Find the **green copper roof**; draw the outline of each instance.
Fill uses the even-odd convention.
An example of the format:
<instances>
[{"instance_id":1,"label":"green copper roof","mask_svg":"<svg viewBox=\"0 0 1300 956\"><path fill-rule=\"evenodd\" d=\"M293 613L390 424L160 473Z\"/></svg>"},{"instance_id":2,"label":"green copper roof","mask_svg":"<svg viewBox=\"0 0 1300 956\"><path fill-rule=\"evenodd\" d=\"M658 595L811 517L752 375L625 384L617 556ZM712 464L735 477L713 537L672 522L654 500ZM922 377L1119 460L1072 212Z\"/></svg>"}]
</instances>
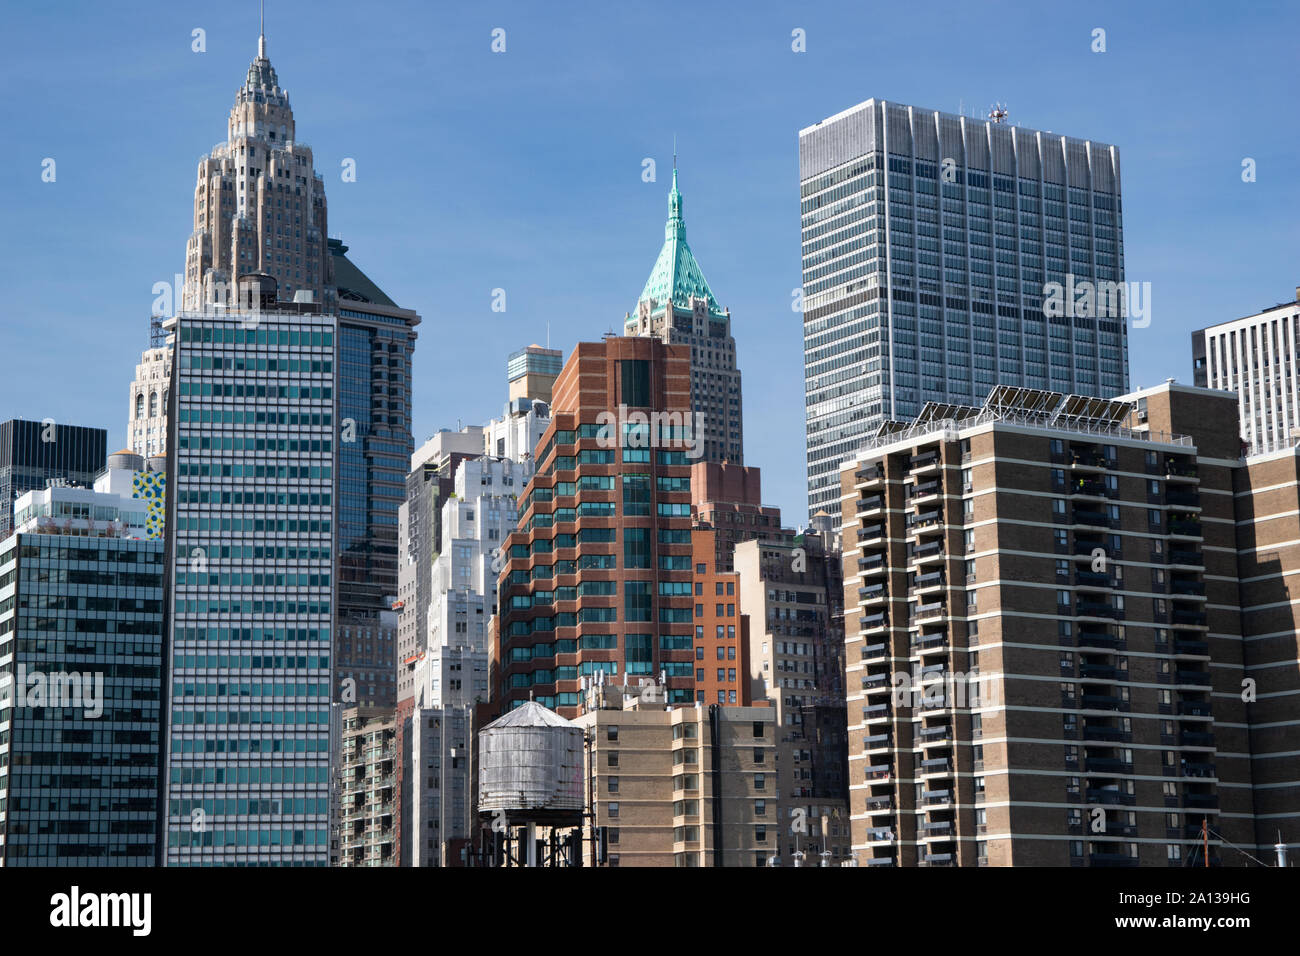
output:
<instances>
[{"instance_id":1,"label":"green copper roof","mask_svg":"<svg viewBox=\"0 0 1300 956\"><path fill-rule=\"evenodd\" d=\"M665 242L637 303L654 299L660 309L669 299L680 308L689 309L691 296L706 299L710 312L718 314L722 312L687 242L683 210L683 201L677 185L677 172L674 167L672 188L669 197L669 216L665 229Z\"/></svg>"}]
</instances>

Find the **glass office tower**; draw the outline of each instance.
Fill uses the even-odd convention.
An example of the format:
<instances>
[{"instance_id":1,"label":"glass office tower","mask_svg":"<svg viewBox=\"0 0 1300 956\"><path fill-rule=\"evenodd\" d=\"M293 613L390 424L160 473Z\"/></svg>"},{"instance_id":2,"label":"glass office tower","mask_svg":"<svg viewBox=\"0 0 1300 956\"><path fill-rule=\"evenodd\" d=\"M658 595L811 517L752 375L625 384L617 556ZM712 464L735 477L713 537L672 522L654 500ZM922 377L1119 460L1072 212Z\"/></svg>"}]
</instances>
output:
<instances>
[{"instance_id":1,"label":"glass office tower","mask_svg":"<svg viewBox=\"0 0 1300 956\"><path fill-rule=\"evenodd\" d=\"M163 541L118 537L108 523L67 518L50 524L51 533L15 533L0 543L0 867L49 866L106 867L155 865L156 855L161 724Z\"/></svg>"},{"instance_id":2,"label":"glass office tower","mask_svg":"<svg viewBox=\"0 0 1300 956\"><path fill-rule=\"evenodd\" d=\"M328 865L329 850L331 636L333 630L336 434L336 317L317 313L315 305L275 302L273 285L257 313L182 313L177 319L169 440L170 711L165 862L169 865Z\"/></svg>"},{"instance_id":3,"label":"glass office tower","mask_svg":"<svg viewBox=\"0 0 1300 956\"><path fill-rule=\"evenodd\" d=\"M0 422L0 538L7 536L13 527L13 501L27 491L44 489L50 479L62 479L74 484L89 487L106 462L107 433L105 429L54 423L50 421L27 421L15 419Z\"/></svg>"},{"instance_id":4,"label":"glass office tower","mask_svg":"<svg viewBox=\"0 0 1300 956\"><path fill-rule=\"evenodd\" d=\"M1085 283L1124 283L1118 148L1005 124L1005 115L985 121L871 99L799 132L808 491L810 516L820 510L839 516L838 468L887 420L911 420L928 400L978 406L995 383L1094 395L1118 395L1129 388L1125 311L1070 309L1049 318L1044 312L1045 289L1058 282L1065 297Z\"/></svg>"}]
</instances>

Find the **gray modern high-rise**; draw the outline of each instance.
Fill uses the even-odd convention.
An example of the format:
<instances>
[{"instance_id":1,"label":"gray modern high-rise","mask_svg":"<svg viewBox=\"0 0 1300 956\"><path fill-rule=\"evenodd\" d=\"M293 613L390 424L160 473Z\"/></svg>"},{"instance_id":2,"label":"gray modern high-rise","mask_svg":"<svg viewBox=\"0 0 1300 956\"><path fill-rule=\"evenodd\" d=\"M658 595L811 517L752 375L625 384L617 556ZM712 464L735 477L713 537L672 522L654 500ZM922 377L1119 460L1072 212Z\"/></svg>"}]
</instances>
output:
<instances>
[{"instance_id":1,"label":"gray modern high-rise","mask_svg":"<svg viewBox=\"0 0 1300 956\"><path fill-rule=\"evenodd\" d=\"M986 121L871 99L799 132L807 464L809 515L823 509L838 516L838 467L875 434L883 421L913 419L928 400L978 406L995 383L1101 396L1122 393L1129 387L1125 308L1050 308L1049 283L1060 283L1063 298L1087 284L1121 292L1124 276L1119 154L1116 146L1008 125L1003 112Z\"/></svg>"}]
</instances>

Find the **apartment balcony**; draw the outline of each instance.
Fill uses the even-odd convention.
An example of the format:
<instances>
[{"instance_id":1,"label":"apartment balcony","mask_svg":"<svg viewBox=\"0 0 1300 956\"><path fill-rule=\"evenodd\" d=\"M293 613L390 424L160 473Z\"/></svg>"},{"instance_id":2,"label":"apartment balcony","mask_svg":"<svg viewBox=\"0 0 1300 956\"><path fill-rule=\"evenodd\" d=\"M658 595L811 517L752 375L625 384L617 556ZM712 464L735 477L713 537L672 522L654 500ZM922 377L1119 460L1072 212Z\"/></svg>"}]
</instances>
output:
<instances>
[{"instance_id":1,"label":"apartment balcony","mask_svg":"<svg viewBox=\"0 0 1300 956\"><path fill-rule=\"evenodd\" d=\"M1215 735L1211 732L1183 730L1179 736L1179 745L1186 748L1211 749L1215 748Z\"/></svg>"},{"instance_id":2,"label":"apartment balcony","mask_svg":"<svg viewBox=\"0 0 1300 956\"><path fill-rule=\"evenodd\" d=\"M1107 466L1107 461L1104 456L1099 453L1085 450L1072 451L1069 462L1071 469L1080 472L1097 472L1104 471Z\"/></svg>"},{"instance_id":3,"label":"apartment balcony","mask_svg":"<svg viewBox=\"0 0 1300 956\"><path fill-rule=\"evenodd\" d=\"M940 478L936 477L931 479L916 482L911 491L911 501L914 503L921 499L925 499L934 497L942 493L942 482Z\"/></svg>"},{"instance_id":4,"label":"apartment balcony","mask_svg":"<svg viewBox=\"0 0 1300 956\"><path fill-rule=\"evenodd\" d=\"M1109 574L1080 569L1075 571L1075 586L1081 588L1095 590L1111 590L1117 584Z\"/></svg>"},{"instance_id":5,"label":"apartment balcony","mask_svg":"<svg viewBox=\"0 0 1300 956\"><path fill-rule=\"evenodd\" d=\"M1212 717L1212 709L1209 702L1199 701L1183 701L1178 704L1178 714L1185 716L1203 717L1207 718Z\"/></svg>"},{"instance_id":6,"label":"apartment balcony","mask_svg":"<svg viewBox=\"0 0 1300 956\"><path fill-rule=\"evenodd\" d=\"M952 742L952 730L950 725L943 724L938 726L924 727L916 734L923 745L932 745L937 743Z\"/></svg>"},{"instance_id":7,"label":"apartment balcony","mask_svg":"<svg viewBox=\"0 0 1300 956\"><path fill-rule=\"evenodd\" d=\"M1200 581L1181 581L1176 579L1171 582L1171 592L1175 599L1204 599L1206 592L1205 583Z\"/></svg>"},{"instance_id":8,"label":"apartment balcony","mask_svg":"<svg viewBox=\"0 0 1300 956\"><path fill-rule=\"evenodd\" d=\"M918 828L921 833L921 837L926 840L937 839L950 839L955 831L955 824L951 821L928 821L919 823Z\"/></svg>"},{"instance_id":9,"label":"apartment balcony","mask_svg":"<svg viewBox=\"0 0 1300 956\"><path fill-rule=\"evenodd\" d=\"M927 564L945 561L943 541L930 541L923 544L919 544L912 550L910 555L911 563L915 565Z\"/></svg>"},{"instance_id":10,"label":"apartment balcony","mask_svg":"<svg viewBox=\"0 0 1300 956\"><path fill-rule=\"evenodd\" d=\"M1087 649L1122 650L1124 642L1119 638L1103 631L1088 630L1080 629L1077 635L1076 644L1082 650Z\"/></svg>"},{"instance_id":11,"label":"apartment balcony","mask_svg":"<svg viewBox=\"0 0 1300 956\"><path fill-rule=\"evenodd\" d=\"M874 522L860 526L858 533L858 545L866 547L883 548L886 540L886 526L884 522Z\"/></svg>"},{"instance_id":12,"label":"apartment balcony","mask_svg":"<svg viewBox=\"0 0 1300 956\"><path fill-rule=\"evenodd\" d=\"M1083 729L1083 740L1088 741L1121 742L1127 742L1131 740L1131 733L1127 733L1116 727L1086 723Z\"/></svg>"},{"instance_id":13,"label":"apartment balcony","mask_svg":"<svg viewBox=\"0 0 1300 956\"><path fill-rule=\"evenodd\" d=\"M927 866L956 866L956 861L955 853L950 852L944 852L932 853L928 852L923 854L920 861L920 865Z\"/></svg>"},{"instance_id":14,"label":"apartment balcony","mask_svg":"<svg viewBox=\"0 0 1300 956\"><path fill-rule=\"evenodd\" d=\"M1202 569L1204 565L1203 555L1198 550L1182 548L1184 549L1171 548L1168 552L1167 560L1169 565L1174 568L1189 568Z\"/></svg>"},{"instance_id":15,"label":"apartment balcony","mask_svg":"<svg viewBox=\"0 0 1300 956\"><path fill-rule=\"evenodd\" d=\"M863 707L863 722L868 724L892 720L889 703L881 703L869 705Z\"/></svg>"},{"instance_id":16,"label":"apartment balcony","mask_svg":"<svg viewBox=\"0 0 1300 956\"><path fill-rule=\"evenodd\" d=\"M946 616L946 604L941 600L917 605L915 614L913 619L916 621L923 621L940 618Z\"/></svg>"},{"instance_id":17,"label":"apartment balcony","mask_svg":"<svg viewBox=\"0 0 1300 956\"><path fill-rule=\"evenodd\" d=\"M1105 512L1090 508L1074 507L1072 514L1072 524L1077 527L1109 527L1110 519Z\"/></svg>"},{"instance_id":18,"label":"apartment balcony","mask_svg":"<svg viewBox=\"0 0 1300 956\"><path fill-rule=\"evenodd\" d=\"M859 485L873 485L878 483L884 481L885 475L884 468L878 463L858 470L855 474L855 483Z\"/></svg>"},{"instance_id":19,"label":"apartment balcony","mask_svg":"<svg viewBox=\"0 0 1300 956\"><path fill-rule=\"evenodd\" d=\"M1124 613L1107 603L1091 601L1080 597L1076 604L1076 617L1085 617L1119 619Z\"/></svg>"},{"instance_id":20,"label":"apartment balcony","mask_svg":"<svg viewBox=\"0 0 1300 956\"><path fill-rule=\"evenodd\" d=\"M1081 697L1081 705L1082 709L1116 711L1127 711L1129 706L1128 702L1117 696L1102 694L1094 694L1084 693Z\"/></svg>"},{"instance_id":21,"label":"apartment balcony","mask_svg":"<svg viewBox=\"0 0 1300 956\"><path fill-rule=\"evenodd\" d=\"M1076 497L1103 498L1107 497L1107 490L1104 482L1098 478L1076 477L1067 484L1066 493Z\"/></svg>"},{"instance_id":22,"label":"apartment balcony","mask_svg":"<svg viewBox=\"0 0 1300 956\"><path fill-rule=\"evenodd\" d=\"M1109 775L1133 773L1133 764L1114 757L1085 757L1085 771L1090 774L1100 774Z\"/></svg>"},{"instance_id":23,"label":"apartment balcony","mask_svg":"<svg viewBox=\"0 0 1300 956\"><path fill-rule=\"evenodd\" d=\"M877 753L883 751L887 751L892 748L892 736L888 733L871 734L863 738L863 753L868 754Z\"/></svg>"},{"instance_id":24,"label":"apartment balcony","mask_svg":"<svg viewBox=\"0 0 1300 956\"><path fill-rule=\"evenodd\" d=\"M1217 809L1219 804L1217 793L1188 792L1184 792L1183 797L1183 806L1188 808L1209 809Z\"/></svg>"},{"instance_id":25,"label":"apartment balcony","mask_svg":"<svg viewBox=\"0 0 1300 956\"><path fill-rule=\"evenodd\" d=\"M1209 762L1183 760L1180 765L1181 773L1182 777L1207 778L1216 778L1216 764Z\"/></svg>"},{"instance_id":26,"label":"apartment balcony","mask_svg":"<svg viewBox=\"0 0 1300 956\"><path fill-rule=\"evenodd\" d=\"M1080 665L1080 676L1084 678L1108 680L1112 681L1120 679L1123 674L1118 668L1111 665L1084 663Z\"/></svg>"},{"instance_id":27,"label":"apartment balcony","mask_svg":"<svg viewBox=\"0 0 1300 956\"><path fill-rule=\"evenodd\" d=\"M1170 482L1195 482L1198 478L1198 469L1196 464L1169 459L1166 463L1166 476Z\"/></svg>"},{"instance_id":28,"label":"apartment balcony","mask_svg":"<svg viewBox=\"0 0 1300 956\"><path fill-rule=\"evenodd\" d=\"M919 777L948 776L953 773L953 761L949 758L924 759L920 762Z\"/></svg>"},{"instance_id":29,"label":"apartment balcony","mask_svg":"<svg viewBox=\"0 0 1300 956\"><path fill-rule=\"evenodd\" d=\"M1201 510L1200 497L1196 491L1179 488L1170 488L1166 490L1165 500L1167 504L1188 509Z\"/></svg>"},{"instance_id":30,"label":"apartment balcony","mask_svg":"<svg viewBox=\"0 0 1300 956\"><path fill-rule=\"evenodd\" d=\"M919 540L934 536L943 534L946 527L943 520L943 515L941 511L936 510L919 514L909 528L909 533Z\"/></svg>"},{"instance_id":31,"label":"apartment balcony","mask_svg":"<svg viewBox=\"0 0 1300 956\"><path fill-rule=\"evenodd\" d=\"M877 843L891 843L895 840L893 829L887 826L882 827L874 827L866 829L866 834L868 842Z\"/></svg>"},{"instance_id":32,"label":"apartment balcony","mask_svg":"<svg viewBox=\"0 0 1300 956\"><path fill-rule=\"evenodd\" d=\"M919 595L942 589L945 583L943 569L917 574L913 583L913 592Z\"/></svg>"},{"instance_id":33,"label":"apartment balcony","mask_svg":"<svg viewBox=\"0 0 1300 956\"><path fill-rule=\"evenodd\" d=\"M1072 550L1074 555L1091 559L1096 550L1100 549L1104 552L1107 550L1104 544L1099 540L1081 540L1076 536Z\"/></svg>"},{"instance_id":34,"label":"apartment balcony","mask_svg":"<svg viewBox=\"0 0 1300 956\"><path fill-rule=\"evenodd\" d=\"M946 631L935 634L920 634L911 646L912 651L923 656L930 654L947 653L949 639Z\"/></svg>"},{"instance_id":35,"label":"apartment balcony","mask_svg":"<svg viewBox=\"0 0 1300 956\"><path fill-rule=\"evenodd\" d=\"M871 696L882 694L888 695L891 690L891 683L889 674L869 675L863 677L861 683L861 688L866 695Z\"/></svg>"},{"instance_id":36,"label":"apartment balcony","mask_svg":"<svg viewBox=\"0 0 1300 956\"><path fill-rule=\"evenodd\" d=\"M874 494L859 499L856 504L856 512L860 517L874 514L883 510L886 502L884 494Z\"/></svg>"},{"instance_id":37,"label":"apartment balcony","mask_svg":"<svg viewBox=\"0 0 1300 956\"><path fill-rule=\"evenodd\" d=\"M934 449L909 457L909 472L914 476L918 477L938 470L942 464L939 449Z\"/></svg>"},{"instance_id":38,"label":"apartment balcony","mask_svg":"<svg viewBox=\"0 0 1300 956\"><path fill-rule=\"evenodd\" d=\"M893 797L886 795L881 796L876 796L868 797L866 801L866 808L868 812L876 812L893 809Z\"/></svg>"},{"instance_id":39,"label":"apartment balcony","mask_svg":"<svg viewBox=\"0 0 1300 956\"><path fill-rule=\"evenodd\" d=\"M860 604L870 607L885 604L888 600L888 595L884 583L882 582L863 587L858 590L858 596Z\"/></svg>"},{"instance_id":40,"label":"apartment balcony","mask_svg":"<svg viewBox=\"0 0 1300 956\"><path fill-rule=\"evenodd\" d=\"M858 565L860 576L866 577L880 575L884 574L887 569L884 554L878 554L868 557L863 557L858 559Z\"/></svg>"},{"instance_id":41,"label":"apartment balcony","mask_svg":"<svg viewBox=\"0 0 1300 956\"><path fill-rule=\"evenodd\" d=\"M889 655L889 646L887 642L881 642L874 644L864 646L861 653L861 660L865 662L872 661L877 661L887 659Z\"/></svg>"},{"instance_id":42,"label":"apartment balcony","mask_svg":"<svg viewBox=\"0 0 1300 956\"><path fill-rule=\"evenodd\" d=\"M883 633L889 629L889 615L880 610L875 613L862 615L862 619L858 626L858 632L862 635L872 635L872 633Z\"/></svg>"},{"instance_id":43,"label":"apartment balcony","mask_svg":"<svg viewBox=\"0 0 1300 956\"><path fill-rule=\"evenodd\" d=\"M1205 687L1211 686L1212 680L1210 673L1203 671L1199 671L1175 670L1175 683L1182 685Z\"/></svg>"},{"instance_id":44,"label":"apartment balcony","mask_svg":"<svg viewBox=\"0 0 1300 956\"><path fill-rule=\"evenodd\" d=\"M871 764L866 767L864 775L867 781L882 781L889 780L892 772L892 765L887 763L885 764Z\"/></svg>"},{"instance_id":45,"label":"apartment balcony","mask_svg":"<svg viewBox=\"0 0 1300 956\"><path fill-rule=\"evenodd\" d=\"M1193 539L1199 539L1203 538L1202 525L1198 520L1189 517L1173 519L1168 522L1167 530L1170 537Z\"/></svg>"},{"instance_id":46,"label":"apartment balcony","mask_svg":"<svg viewBox=\"0 0 1300 956\"><path fill-rule=\"evenodd\" d=\"M953 795L951 790L947 789L939 790L922 790L922 802L925 807L948 807L953 805Z\"/></svg>"},{"instance_id":47,"label":"apartment balcony","mask_svg":"<svg viewBox=\"0 0 1300 956\"><path fill-rule=\"evenodd\" d=\"M880 866L881 867L894 867L897 865L895 856L874 856L867 858L866 862L867 866L872 867Z\"/></svg>"},{"instance_id":48,"label":"apartment balcony","mask_svg":"<svg viewBox=\"0 0 1300 956\"><path fill-rule=\"evenodd\" d=\"M1136 796L1116 789L1106 788L1087 788L1085 792L1085 801L1090 804L1099 804L1109 806L1124 806L1136 804Z\"/></svg>"},{"instance_id":49,"label":"apartment balcony","mask_svg":"<svg viewBox=\"0 0 1300 956\"><path fill-rule=\"evenodd\" d=\"M1091 851L1088 856L1088 862L1091 867L1138 867L1138 858L1130 856L1126 853L1111 851Z\"/></svg>"}]
</instances>

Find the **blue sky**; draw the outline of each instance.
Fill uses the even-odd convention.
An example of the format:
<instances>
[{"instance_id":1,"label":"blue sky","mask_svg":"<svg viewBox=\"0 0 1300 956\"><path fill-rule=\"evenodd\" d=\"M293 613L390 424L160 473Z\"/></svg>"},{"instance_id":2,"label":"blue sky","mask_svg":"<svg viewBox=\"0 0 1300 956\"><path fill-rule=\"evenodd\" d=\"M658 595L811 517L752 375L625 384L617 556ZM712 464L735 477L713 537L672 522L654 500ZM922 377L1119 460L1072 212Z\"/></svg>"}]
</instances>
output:
<instances>
[{"instance_id":1,"label":"blue sky","mask_svg":"<svg viewBox=\"0 0 1300 956\"><path fill-rule=\"evenodd\" d=\"M1300 280L1297 233L1295 5L1286 3L892 4L839 3L473 4L270 0L266 19L270 55L327 187L331 234L345 239L352 259L397 301L422 313L414 380L415 438L499 413L507 352L535 341L568 349L614 328L633 307L662 242L674 133L690 243L720 303L731 309L744 385L747 463L763 468L765 497L797 524L804 516L801 331L789 300L799 281L797 130L870 97L953 111L1008 103L1011 122L1116 144L1122 153L1127 278L1152 284L1152 323L1129 334L1133 386L1190 376L1189 331L1289 299ZM10 5L0 107L0 260L6 292L0 319L0 415L108 427L112 449L125 443L128 385L146 340L153 285L182 270L198 159L224 136L226 117L257 45L257 3L135 2ZM641 181L643 158L657 160L658 182ZM491 30L506 30L506 53L491 53ZM507 312L491 312L492 289L506 289ZM807 52L791 52L791 30L806 30ZM206 53L191 52L191 30L206 30ZM356 159L357 182L339 179L343 159ZM1245 156L1257 161L1257 182L1240 180ZM58 163L55 183L40 180L45 157ZM1097 27L1106 29L1106 53L1089 48Z\"/></svg>"}]
</instances>

